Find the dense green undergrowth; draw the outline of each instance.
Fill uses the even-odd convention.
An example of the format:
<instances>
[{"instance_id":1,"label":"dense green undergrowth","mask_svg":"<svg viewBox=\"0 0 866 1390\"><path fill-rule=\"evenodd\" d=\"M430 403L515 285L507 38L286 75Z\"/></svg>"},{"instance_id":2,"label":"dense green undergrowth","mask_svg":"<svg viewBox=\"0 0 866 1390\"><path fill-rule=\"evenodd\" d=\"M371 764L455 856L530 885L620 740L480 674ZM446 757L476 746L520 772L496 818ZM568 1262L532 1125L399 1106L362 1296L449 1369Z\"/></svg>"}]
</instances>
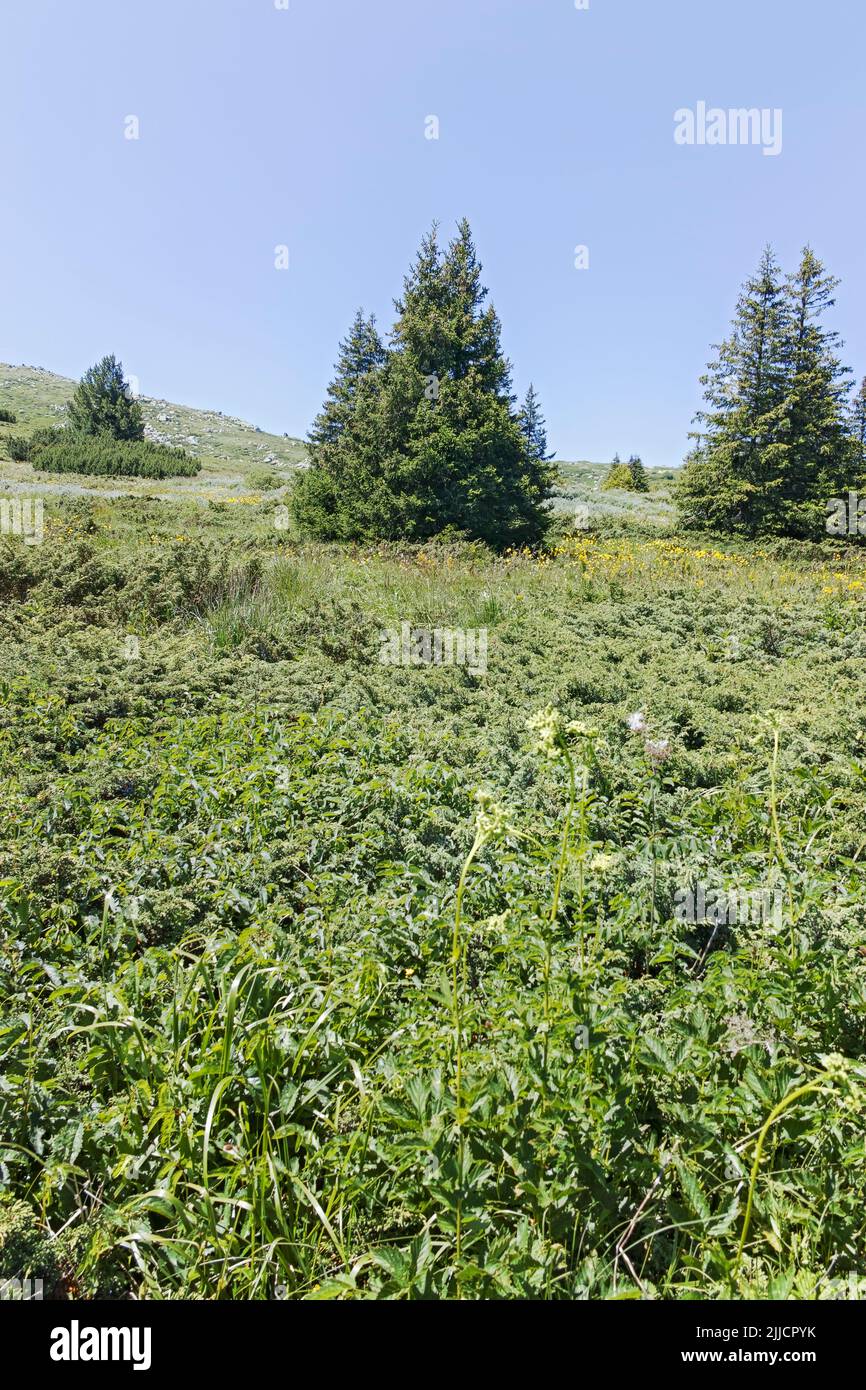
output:
<instances>
[{"instance_id":1,"label":"dense green undergrowth","mask_svg":"<svg viewBox=\"0 0 866 1390\"><path fill-rule=\"evenodd\" d=\"M492 556L481 547L303 547L274 530L271 509L249 505L55 504L42 546L0 541L5 640L0 657L0 748L5 780L0 838L0 1275L39 1274L54 1292L166 1297L811 1298L863 1296L866 971L862 878L866 773L862 555L840 547L698 548L671 535L582 535L546 555ZM487 667L382 665L381 633L403 623L488 631ZM774 912L760 920L690 921L679 911L684 889L701 884L773 898Z\"/></svg>"},{"instance_id":2,"label":"dense green undergrowth","mask_svg":"<svg viewBox=\"0 0 866 1390\"><path fill-rule=\"evenodd\" d=\"M31 436L10 437L6 442L10 457L15 461L30 462L36 471L42 473L72 473L84 475L118 477L139 477L157 480L173 477L193 477L201 471L201 464L182 449L169 447L147 440L118 440L107 436L81 437L61 428L46 428L32 432Z\"/></svg>"}]
</instances>

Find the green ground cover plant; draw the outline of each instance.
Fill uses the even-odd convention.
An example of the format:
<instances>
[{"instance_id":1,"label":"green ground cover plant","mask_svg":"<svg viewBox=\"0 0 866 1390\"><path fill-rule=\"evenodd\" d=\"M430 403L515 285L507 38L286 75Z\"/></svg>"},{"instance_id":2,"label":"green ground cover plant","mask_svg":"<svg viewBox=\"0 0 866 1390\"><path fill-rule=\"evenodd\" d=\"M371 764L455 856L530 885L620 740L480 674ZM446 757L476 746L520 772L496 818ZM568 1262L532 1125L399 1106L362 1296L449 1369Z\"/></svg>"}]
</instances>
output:
<instances>
[{"instance_id":1,"label":"green ground cover plant","mask_svg":"<svg viewBox=\"0 0 866 1390\"><path fill-rule=\"evenodd\" d=\"M819 1298L863 1296L866 977L862 876L866 798L864 553L836 542L689 540L657 525L563 534L546 549L493 554L480 544L313 546L274 526L275 503L49 498L42 546L0 539L5 641L0 656L0 754L5 775L0 837L0 1275L36 1274L61 1295L218 1298ZM454 665L382 665L380 633L403 623L488 631L487 672ZM760 920L693 920L680 910L684 891L703 883L773 898L778 910Z\"/></svg>"},{"instance_id":2,"label":"green ground cover plant","mask_svg":"<svg viewBox=\"0 0 866 1390\"><path fill-rule=\"evenodd\" d=\"M195 477L201 470L201 465L182 450L167 447L147 441L119 441L106 437L79 437L64 429L55 427L35 431L29 436L12 436L6 441L9 454L14 461L29 462L38 473L71 473L92 476L162 479L172 477Z\"/></svg>"}]
</instances>

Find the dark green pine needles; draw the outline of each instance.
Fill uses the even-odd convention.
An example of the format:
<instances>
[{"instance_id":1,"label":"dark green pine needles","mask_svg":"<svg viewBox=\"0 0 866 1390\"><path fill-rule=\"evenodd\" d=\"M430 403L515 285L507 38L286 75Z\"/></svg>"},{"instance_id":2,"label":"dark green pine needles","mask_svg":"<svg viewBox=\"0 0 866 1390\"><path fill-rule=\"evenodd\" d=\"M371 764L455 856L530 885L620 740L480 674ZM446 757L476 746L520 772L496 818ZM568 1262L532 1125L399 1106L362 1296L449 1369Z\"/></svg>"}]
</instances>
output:
<instances>
[{"instance_id":1,"label":"dark green pine needles","mask_svg":"<svg viewBox=\"0 0 866 1390\"><path fill-rule=\"evenodd\" d=\"M458 535L499 547L537 543L545 532L555 474L546 455L544 424L534 391L523 412L515 410L510 364L502 353L500 322L489 304L469 226L465 219L445 251L440 247L436 228L424 239L396 306L397 318L386 349L372 320L359 313L341 348L334 381L309 436L311 465L298 481L293 498L294 514L303 532L322 540L426 539L438 535Z\"/></svg>"}]
</instances>

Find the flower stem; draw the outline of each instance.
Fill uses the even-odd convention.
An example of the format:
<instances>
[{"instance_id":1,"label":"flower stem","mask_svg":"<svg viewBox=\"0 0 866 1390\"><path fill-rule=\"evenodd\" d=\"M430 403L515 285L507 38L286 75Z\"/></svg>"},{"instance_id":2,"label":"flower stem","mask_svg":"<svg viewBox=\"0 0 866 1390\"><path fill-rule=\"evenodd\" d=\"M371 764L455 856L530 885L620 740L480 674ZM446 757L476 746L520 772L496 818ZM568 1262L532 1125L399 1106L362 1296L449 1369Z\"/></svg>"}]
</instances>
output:
<instances>
[{"instance_id":1,"label":"flower stem","mask_svg":"<svg viewBox=\"0 0 866 1390\"><path fill-rule=\"evenodd\" d=\"M732 1274L732 1280L738 1274L751 1220L756 1184L765 1141L769 1130L778 1118L792 1105L807 1095L826 1088L826 1078L822 1077L797 1088L779 1102L770 1113L758 1136L755 1155L750 1175L746 1207L743 1225Z\"/></svg>"},{"instance_id":2,"label":"flower stem","mask_svg":"<svg viewBox=\"0 0 866 1390\"><path fill-rule=\"evenodd\" d=\"M484 842L484 836L479 832L476 836L462 869L457 888L451 952L451 979L452 1019L455 1043L455 1069L454 1078L455 1115L458 1137L458 1187L456 1201L455 1230L455 1266L458 1277L461 1262L462 1246L462 1191L465 1145L462 1112L462 1070L463 1054L462 1035L463 1031L462 1000L459 969L462 955L461 936L462 906L468 872ZM457 1286L457 1297L461 1298L459 1280Z\"/></svg>"}]
</instances>

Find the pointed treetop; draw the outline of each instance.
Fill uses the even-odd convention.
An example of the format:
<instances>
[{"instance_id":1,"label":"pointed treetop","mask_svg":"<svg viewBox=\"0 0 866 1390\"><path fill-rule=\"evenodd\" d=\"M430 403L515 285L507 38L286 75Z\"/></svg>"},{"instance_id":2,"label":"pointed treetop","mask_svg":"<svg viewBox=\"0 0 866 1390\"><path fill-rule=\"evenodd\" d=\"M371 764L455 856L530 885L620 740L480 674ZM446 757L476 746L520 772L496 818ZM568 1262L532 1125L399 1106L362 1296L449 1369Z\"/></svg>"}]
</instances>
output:
<instances>
[{"instance_id":1,"label":"pointed treetop","mask_svg":"<svg viewBox=\"0 0 866 1390\"><path fill-rule=\"evenodd\" d=\"M105 357L86 371L74 392L67 409L72 428L78 433L90 436L105 435L120 440L144 439L144 425L142 409L124 376L122 364L112 354Z\"/></svg>"}]
</instances>

